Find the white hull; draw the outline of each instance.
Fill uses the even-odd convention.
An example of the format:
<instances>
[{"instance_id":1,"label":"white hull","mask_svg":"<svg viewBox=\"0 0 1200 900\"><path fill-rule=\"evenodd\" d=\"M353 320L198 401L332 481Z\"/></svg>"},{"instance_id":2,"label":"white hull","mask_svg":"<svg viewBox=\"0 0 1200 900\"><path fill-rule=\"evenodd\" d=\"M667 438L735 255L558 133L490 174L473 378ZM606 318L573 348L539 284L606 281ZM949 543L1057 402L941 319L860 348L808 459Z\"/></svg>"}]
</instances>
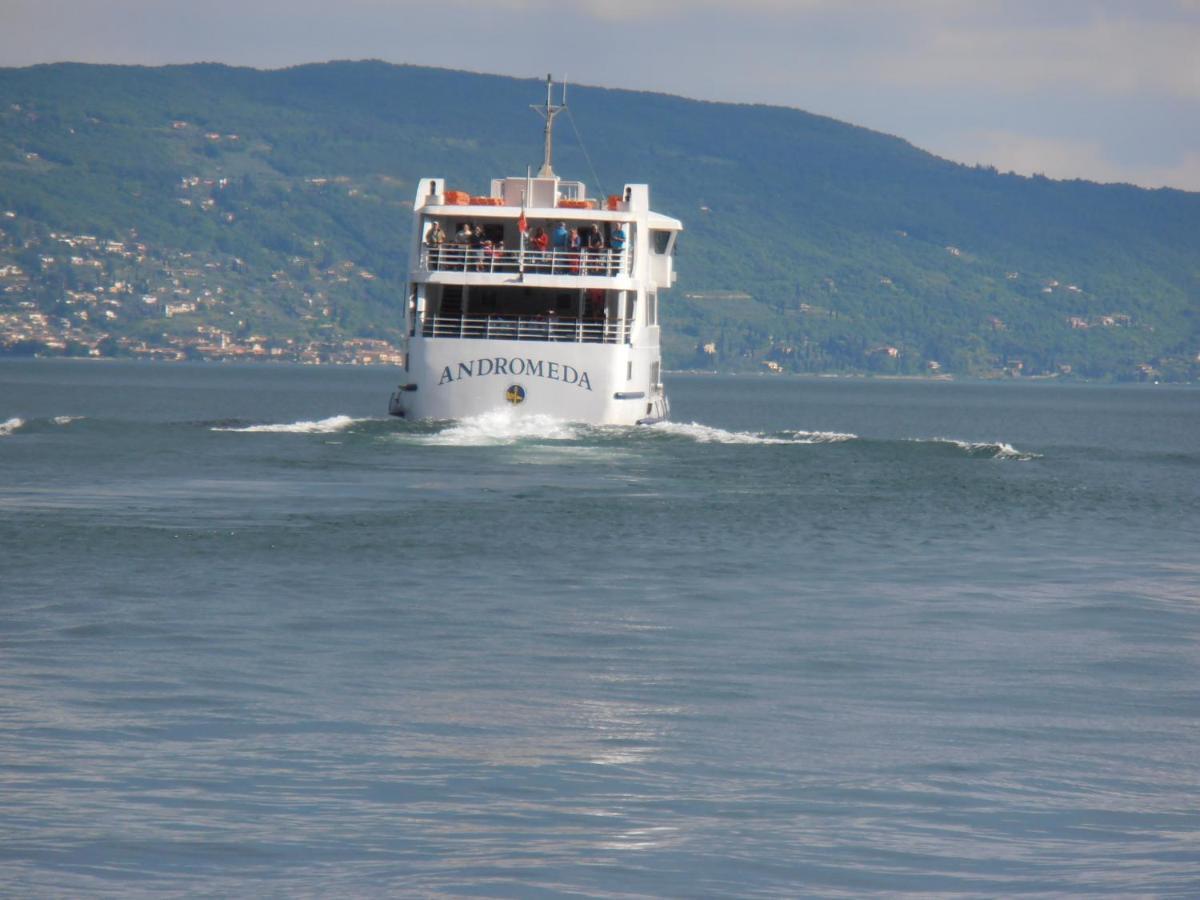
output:
<instances>
[{"instance_id":1,"label":"white hull","mask_svg":"<svg viewBox=\"0 0 1200 900\"><path fill-rule=\"evenodd\" d=\"M629 374L649 372L650 350L621 345L492 340L426 339L410 344L409 381L393 395L391 413L412 419L461 419L507 408L519 415L539 415L599 425L631 425L667 418L668 404L660 386L651 386L645 377L635 381Z\"/></svg>"}]
</instances>

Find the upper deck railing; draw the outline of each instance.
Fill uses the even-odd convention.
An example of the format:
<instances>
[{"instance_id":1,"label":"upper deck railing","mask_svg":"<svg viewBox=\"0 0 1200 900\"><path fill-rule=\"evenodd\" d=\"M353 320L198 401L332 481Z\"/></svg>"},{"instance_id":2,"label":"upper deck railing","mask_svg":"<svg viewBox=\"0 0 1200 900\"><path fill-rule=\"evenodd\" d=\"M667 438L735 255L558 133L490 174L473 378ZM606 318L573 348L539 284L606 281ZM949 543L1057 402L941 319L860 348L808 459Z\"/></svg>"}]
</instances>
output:
<instances>
[{"instance_id":1,"label":"upper deck railing","mask_svg":"<svg viewBox=\"0 0 1200 900\"><path fill-rule=\"evenodd\" d=\"M467 246L459 244L447 244L439 246L422 246L419 264L422 271L437 272L498 274L515 274L520 273L571 276L614 277L631 274L631 254L626 250L601 249L597 250L582 250L562 249L541 251Z\"/></svg>"}]
</instances>

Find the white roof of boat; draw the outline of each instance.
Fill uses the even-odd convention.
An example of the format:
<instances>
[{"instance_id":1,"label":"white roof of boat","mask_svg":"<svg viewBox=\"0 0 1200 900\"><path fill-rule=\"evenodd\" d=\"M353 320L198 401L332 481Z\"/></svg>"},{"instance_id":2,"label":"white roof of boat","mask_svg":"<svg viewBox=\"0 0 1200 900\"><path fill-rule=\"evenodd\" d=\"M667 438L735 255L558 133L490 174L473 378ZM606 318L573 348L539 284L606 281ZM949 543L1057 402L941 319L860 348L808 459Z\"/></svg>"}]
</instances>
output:
<instances>
[{"instance_id":1,"label":"white roof of boat","mask_svg":"<svg viewBox=\"0 0 1200 900\"><path fill-rule=\"evenodd\" d=\"M651 228L671 230L682 230L683 226L680 220L650 210L648 217L648 223Z\"/></svg>"}]
</instances>

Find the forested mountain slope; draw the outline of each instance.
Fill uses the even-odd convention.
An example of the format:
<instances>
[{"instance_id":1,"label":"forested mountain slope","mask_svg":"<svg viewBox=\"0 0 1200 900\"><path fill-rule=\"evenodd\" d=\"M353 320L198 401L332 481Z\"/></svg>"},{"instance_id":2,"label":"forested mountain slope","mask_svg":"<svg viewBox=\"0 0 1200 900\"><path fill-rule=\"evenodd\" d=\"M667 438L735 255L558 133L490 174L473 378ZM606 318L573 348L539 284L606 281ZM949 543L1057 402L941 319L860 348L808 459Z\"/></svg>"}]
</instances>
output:
<instances>
[{"instance_id":1,"label":"forested mountain slope","mask_svg":"<svg viewBox=\"0 0 1200 900\"><path fill-rule=\"evenodd\" d=\"M655 94L572 86L569 116L557 121L555 169L603 194L629 181L650 183L653 206L685 221L679 284L663 305L669 366L814 371L1059 373L1093 376L1194 378L1200 375L1200 194L1013 176L946 162L899 139L792 109L701 102ZM478 194L494 176L522 173L541 158L541 122L527 107L543 95L541 82L363 61L312 65L271 72L201 64L158 68L59 65L0 70L0 314L9 325L34 317L75 323L68 349L89 345L105 353L206 327L275 342L362 337L394 340L415 178L436 174Z\"/></svg>"}]
</instances>

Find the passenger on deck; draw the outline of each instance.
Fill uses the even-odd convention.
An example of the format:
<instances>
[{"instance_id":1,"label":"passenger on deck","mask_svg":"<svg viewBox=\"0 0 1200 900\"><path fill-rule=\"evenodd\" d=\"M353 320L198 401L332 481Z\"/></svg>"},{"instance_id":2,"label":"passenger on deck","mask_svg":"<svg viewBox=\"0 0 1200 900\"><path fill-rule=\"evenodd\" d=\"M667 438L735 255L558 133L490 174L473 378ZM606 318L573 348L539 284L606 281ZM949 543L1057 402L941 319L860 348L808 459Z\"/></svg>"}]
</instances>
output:
<instances>
[{"instance_id":1,"label":"passenger on deck","mask_svg":"<svg viewBox=\"0 0 1200 900\"><path fill-rule=\"evenodd\" d=\"M604 240L603 233L598 223L593 223L588 231L586 244L589 255L594 256L597 261L588 263L588 272L593 273L602 274L602 268L598 261L604 249Z\"/></svg>"},{"instance_id":2,"label":"passenger on deck","mask_svg":"<svg viewBox=\"0 0 1200 900\"><path fill-rule=\"evenodd\" d=\"M621 224L617 224L611 233L610 238L610 247L615 258L610 259L610 274L615 275L619 274L620 265L619 261L619 257L626 247L627 237L625 230Z\"/></svg>"},{"instance_id":3,"label":"passenger on deck","mask_svg":"<svg viewBox=\"0 0 1200 900\"><path fill-rule=\"evenodd\" d=\"M570 266L572 274L579 274L581 270L582 254L582 239L580 233L576 228L571 228L568 237L568 248L570 252Z\"/></svg>"},{"instance_id":4,"label":"passenger on deck","mask_svg":"<svg viewBox=\"0 0 1200 900\"><path fill-rule=\"evenodd\" d=\"M567 248L569 240L569 233L565 223L560 221L554 229L552 237L552 244L555 250L562 250Z\"/></svg>"},{"instance_id":5,"label":"passenger on deck","mask_svg":"<svg viewBox=\"0 0 1200 900\"><path fill-rule=\"evenodd\" d=\"M590 315L594 318L603 319L606 311L606 298L604 290L588 290L588 297Z\"/></svg>"},{"instance_id":6,"label":"passenger on deck","mask_svg":"<svg viewBox=\"0 0 1200 900\"><path fill-rule=\"evenodd\" d=\"M446 241L446 235L440 223L435 221L427 233L426 238L426 244L430 248L429 257L429 264L432 269L436 269L440 267L441 259L441 247Z\"/></svg>"},{"instance_id":7,"label":"passenger on deck","mask_svg":"<svg viewBox=\"0 0 1200 900\"><path fill-rule=\"evenodd\" d=\"M504 253L504 246L502 241L497 240L493 241L489 241L486 250L486 254L489 270L495 272L503 269Z\"/></svg>"},{"instance_id":8,"label":"passenger on deck","mask_svg":"<svg viewBox=\"0 0 1200 900\"><path fill-rule=\"evenodd\" d=\"M484 263L490 249L491 242L487 238L482 225L476 225L471 240L471 245L475 262L475 266L478 271L482 271L485 267Z\"/></svg>"},{"instance_id":9,"label":"passenger on deck","mask_svg":"<svg viewBox=\"0 0 1200 900\"><path fill-rule=\"evenodd\" d=\"M456 234L455 239L456 243L463 245L469 245L473 239L474 233L471 223L467 222L462 222Z\"/></svg>"},{"instance_id":10,"label":"passenger on deck","mask_svg":"<svg viewBox=\"0 0 1200 900\"><path fill-rule=\"evenodd\" d=\"M532 266L534 272L544 272L548 270L544 255L547 251L549 246L549 237L542 226L537 226L529 242L530 249L535 252L535 257Z\"/></svg>"}]
</instances>

